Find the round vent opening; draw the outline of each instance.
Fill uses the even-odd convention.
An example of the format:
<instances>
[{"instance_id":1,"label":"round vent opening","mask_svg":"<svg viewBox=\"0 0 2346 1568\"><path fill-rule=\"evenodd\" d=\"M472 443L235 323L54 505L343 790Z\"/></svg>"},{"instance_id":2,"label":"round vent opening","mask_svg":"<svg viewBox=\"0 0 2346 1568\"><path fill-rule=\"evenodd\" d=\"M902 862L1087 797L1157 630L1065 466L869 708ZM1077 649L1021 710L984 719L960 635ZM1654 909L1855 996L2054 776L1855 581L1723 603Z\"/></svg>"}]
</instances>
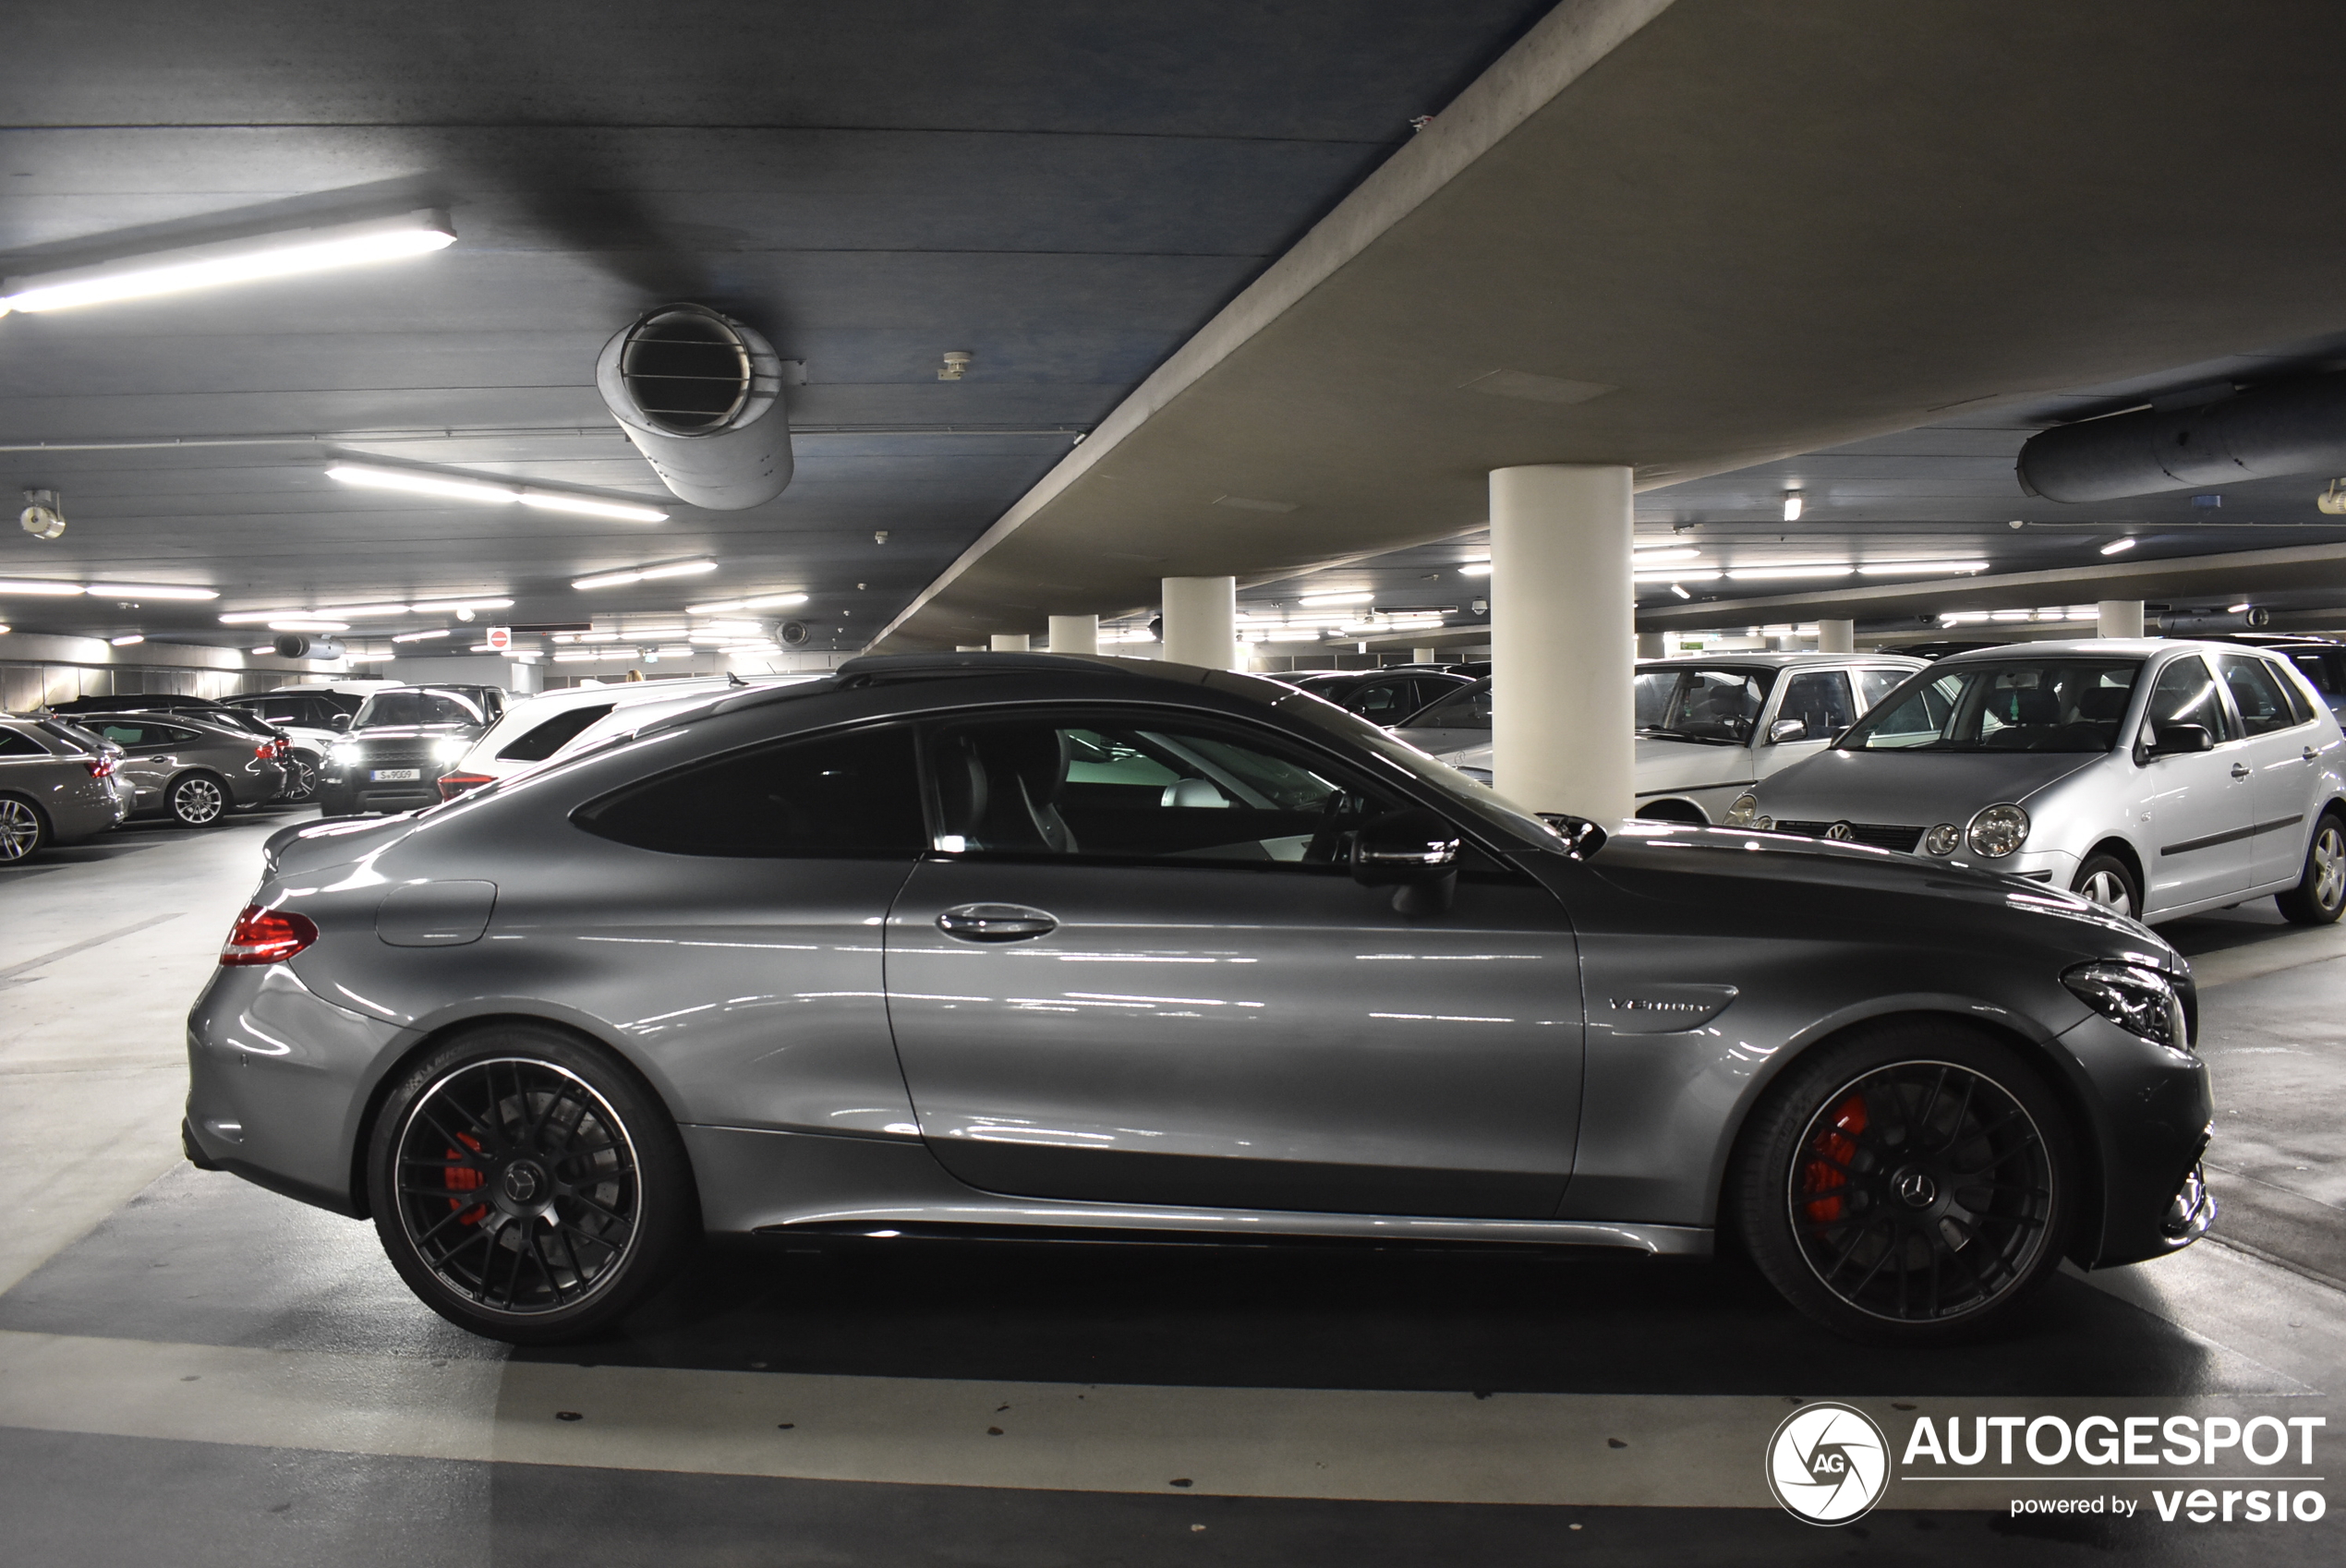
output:
<instances>
[{"instance_id":1,"label":"round vent opening","mask_svg":"<svg viewBox=\"0 0 2346 1568\"><path fill-rule=\"evenodd\" d=\"M645 319L628 336L621 356L620 373L637 408L651 425L674 435L695 435L722 428L741 413L753 393L753 368L750 347L722 317L699 311L670 310Z\"/></svg>"}]
</instances>

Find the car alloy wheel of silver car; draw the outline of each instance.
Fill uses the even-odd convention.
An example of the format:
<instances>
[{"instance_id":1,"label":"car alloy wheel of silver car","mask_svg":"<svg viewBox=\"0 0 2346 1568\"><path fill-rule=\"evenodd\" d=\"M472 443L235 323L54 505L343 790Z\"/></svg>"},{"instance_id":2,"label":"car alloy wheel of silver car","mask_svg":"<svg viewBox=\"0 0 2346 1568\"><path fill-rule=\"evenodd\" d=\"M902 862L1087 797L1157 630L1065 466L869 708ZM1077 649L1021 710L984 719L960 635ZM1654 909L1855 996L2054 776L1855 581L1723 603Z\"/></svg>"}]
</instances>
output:
<instances>
[{"instance_id":1,"label":"car alloy wheel of silver car","mask_svg":"<svg viewBox=\"0 0 2346 1568\"><path fill-rule=\"evenodd\" d=\"M2081 867L2074 890L2097 905L2130 919L2137 915L2141 906L2139 891L2127 866L2114 855L2104 853L2093 856Z\"/></svg>"},{"instance_id":2,"label":"car alloy wheel of silver car","mask_svg":"<svg viewBox=\"0 0 2346 1568\"><path fill-rule=\"evenodd\" d=\"M189 826L205 826L216 822L225 810L227 797L221 785L207 774L189 774L172 784L168 797L169 813L179 825Z\"/></svg>"},{"instance_id":3,"label":"car alloy wheel of silver car","mask_svg":"<svg viewBox=\"0 0 2346 1568\"><path fill-rule=\"evenodd\" d=\"M2064 1119L2038 1076L2009 1048L1956 1026L1903 1025L1832 1050L1799 1068L1758 1121L1744 1192L1746 1241L1763 1273L1812 1314L1854 1336L1893 1344L1981 1330L2050 1276L2065 1248L2069 1204L2069 1138Z\"/></svg>"},{"instance_id":4,"label":"car alloy wheel of silver car","mask_svg":"<svg viewBox=\"0 0 2346 1568\"><path fill-rule=\"evenodd\" d=\"M11 797L0 797L0 863L9 863L29 858L42 847L46 838L46 826L38 809L30 802Z\"/></svg>"},{"instance_id":5,"label":"car alloy wheel of silver car","mask_svg":"<svg viewBox=\"0 0 2346 1568\"><path fill-rule=\"evenodd\" d=\"M627 1309L662 1276L691 1227L690 1179L671 1126L631 1077L585 1043L541 1026L480 1030L429 1056L394 1090L378 1126L370 1164L369 1202L385 1250L408 1283L433 1309L467 1330L515 1342L577 1337Z\"/></svg>"},{"instance_id":6,"label":"car alloy wheel of silver car","mask_svg":"<svg viewBox=\"0 0 2346 1568\"><path fill-rule=\"evenodd\" d=\"M2303 874L2299 886L2278 896L2277 903L2284 916L2294 923L2317 925L2335 923L2346 910L2346 825L2334 814L2323 816L2308 846Z\"/></svg>"}]
</instances>

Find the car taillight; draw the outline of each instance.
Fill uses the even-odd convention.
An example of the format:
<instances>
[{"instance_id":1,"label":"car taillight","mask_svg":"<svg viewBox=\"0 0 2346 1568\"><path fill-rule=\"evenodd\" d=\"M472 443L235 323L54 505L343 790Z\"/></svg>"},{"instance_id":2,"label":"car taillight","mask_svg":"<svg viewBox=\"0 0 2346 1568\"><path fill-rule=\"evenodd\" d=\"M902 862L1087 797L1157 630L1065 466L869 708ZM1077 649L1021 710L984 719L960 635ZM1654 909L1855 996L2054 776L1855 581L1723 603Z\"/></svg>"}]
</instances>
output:
<instances>
[{"instance_id":1,"label":"car taillight","mask_svg":"<svg viewBox=\"0 0 2346 1568\"><path fill-rule=\"evenodd\" d=\"M290 739L281 736L272 741L272 750L275 756L282 758L290 754L292 748Z\"/></svg>"},{"instance_id":2,"label":"car taillight","mask_svg":"<svg viewBox=\"0 0 2346 1568\"><path fill-rule=\"evenodd\" d=\"M279 754L276 742L267 742L256 746L254 754L258 760L273 760Z\"/></svg>"},{"instance_id":3,"label":"car taillight","mask_svg":"<svg viewBox=\"0 0 2346 1568\"><path fill-rule=\"evenodd\" d=\"M443 802L451 800L466 791L495 781L492 776L461 773L441 774L437 782Z\"/></svg>"},{"instance_id":4,"label":"car taillight","mask_svg":"<svg viewBox=\"0 0 2346 1568\"><path fill-rule=\"evenodd\" d=\"M270 964L289 959L317 941L320 933L314 923L303 915L249 905L240 912L218 959L223 966Z\"/></svg>"},{"instance_id":5,"label":"car taillight","mask_svg":"<svg viewBox=\"0 0 2346 1568\"><path fill-rule=\"evenodd\" d=\"M92 778L103 779L110 777L115 772L115 765L112 756L99 755L86 760L85 765Z\"/></svg>"}]
</instances>

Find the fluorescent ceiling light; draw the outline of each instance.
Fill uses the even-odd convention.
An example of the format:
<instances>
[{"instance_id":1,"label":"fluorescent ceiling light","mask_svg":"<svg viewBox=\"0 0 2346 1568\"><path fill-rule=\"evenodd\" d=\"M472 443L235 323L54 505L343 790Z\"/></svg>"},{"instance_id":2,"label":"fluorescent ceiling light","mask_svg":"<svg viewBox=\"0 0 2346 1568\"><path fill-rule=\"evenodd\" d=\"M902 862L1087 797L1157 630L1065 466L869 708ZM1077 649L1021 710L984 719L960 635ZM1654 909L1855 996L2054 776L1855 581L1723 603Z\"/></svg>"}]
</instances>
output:
<instances>
[{"instance_id":1,"label":"fluorescent ceiling light","mask_svg":"<svg viewBox=\"0 0 2346 1568\"><path fill-rule=\"evenodd\" d=\"M326 617L358 618L387 615L404 615L411 612L411 606L400 603L364 603L360 604L316 607L310 613Z\"/></svg>"},{"instance_id":2,"label":"fluorescent ceiling light","mask_svg":"<svg viewBox=\"0 0 2346 1568\"><path fill-rule=\"evenodd\" d=\"M1491 565L1487 562L1463 564L1458 569L1460 574L1469 576L1488 576L1491 573Z\"/></svg>"},{"instance_id":3,"label":"fluorescent ceiling light","mask_svg":"<svg viewBox=\"0 0 2346 1568\"><path fill-rule=\"evenodd\" d=\"M1672 592L1682 600L1690 599L1693 595L1681 584L1674 582L1671 585Z\"/></svg>"},{"instance_id":4,"label":"fluorescent ceiling light","mask_svg":"<svg viewBox=\"0 0 2346 1568\"><path fill-rule=\"evenodd\" d=\"M85 591L79 584L34 580L0 579L0 595L58 597L80 596Z\"/></svg>"},{"instance_id":5,"label":"fluorescent ceiling light","mask_svg":"<svg viewBox=\"0 0 2346 1568\"><path fill-rule=\"evenodd\" d=\"M649 508L568 492L412 469L338 462L324 470L329 477L353 486L498 505L519 503L537 508L635 522L656 523L667 520L668 513Z\"/></svg>"},{"instance_id":6,"label":"fluorescent ceiling light","mask_svg":"<svg viewBox=\"0 0 2346 1568\"><path fill-rule=\"evenodd\" d=\"M1900 561L1859 564L1856 570L1862 574L1872 575L1914 574L1957 574L1976 573L1987 570L1989 563L1984 561Z\"/></svg>"},{"instance_id":7,"label":"fluorescent ceiling light","mask_svg":"<svg viewBox=\"0 0 2346 1568\"><path fill-rule=\"evenodd\" d=\"M477 654L506 651L496 648L491 645L485 642L470 645L466 651Z\"/></svg>"},{"instance_id":8,"label":"fluorescent ceiling light","mask_svg":"<svg viewBox=\"0 0 2346 1568\"><path fill-rule=\"evenodd\" d=\"M1639 582L1713 581L1723 573L1715 570L1698 568L1693 570L1663 569L1650 572L1639 571L1633 573L1633 580Z\"/></svg>"},{"instance_id":9,"label":"fluorescent ceiling light","mask_svg":"<svg viewBox=\"0 0 2346 1568\"><path fill-rule=\"evenodd\" d=\"M2027 621L2034 619L2035 611L2021 609L1996 610L1989 614L1989 619L1993 621L2005 623Z\"/></svg>"},{"instance_id":10,"label":"fluorescent ceiling light","mask_svg":"<svg viewBox=\"0 0 2346 1568\"><path fill-rule=\"evenodd\" d=\"M139 585L108 582L89 584L84 591L90 596L115 598L142 598L163 600L210 601L220 597L216 591L207 588L175 585Z\"/></svg>"},{"instance_id":11,"label":"fluorescent ceiling light","mask_svg":"<svg viewBox=\"0 0 2346 1568\"><path fill-rule=\"evenodd\" d=\"M2240 614L2247 611L2253 607L2247 601L2228 606L2225 613Z\"/></svg>"},{"instance_id":12,"label":"fluorescent ceiling light","mask_svg":"<svg viewBox=\"0 0 2346 1568\"><path fill-rule=\"evenodd\" d=\"M1847 575L1855 569L1847 564L1813 563L1791 565L1753 567L1729 570L1725 575L1734 580L1760 580L1776 578L1808 578Z\"/></svg>"},{"instance_id":13,"label":"fluorescent ceiling light","mask_svg":"<svg viewBox=\"0 0 2346 1568\"><path fill-rule=\"evenodd\" d=\"M574 589L586 590L629 585L650 580L704 573L718 570L718 561L705 558L640 568L604 573L572 580Z\"/></svg>"},{"instance_id":14,"label":"fluorescent ceiling light","mask_svg":"<svg viewBox=\"0 0 2346 1568\"><path fill-rule=\"evenodd\" d=\"M625 628L616 633L621 639L637 641L686 636L689 629L681 625L668 625L650 628Z\"/></svg>"},{"instance_id":15,"label":"fluorescent ceiling light","mask_svg":"<svg viewBox=\"0 0 2346 1568\"><path fill-rule=\"evenodd\" d=\"M219 616L221 624L233 626L261 623L272 620L306 614L305 610L289 608L282 608L273 609L231 612Z\"/></svg>"},{"instance_id":16,"label":"fluorescent ceiling light","mask_svg":"<svg viewBox=\"0 0 2346 1568\"><path fill-rule=\"evenodd\" d=\"M1801 517L1804 506L1804 498L1798 491L1792 491L1785 494L1783 504L1783 517L1785 522L1796 522Z\"/></svg>"},{"instance_id":17,"label":"fluorescent ceiling light","mask_svg":"<svg viewBox=\"0 0 2346 1568\"><path fill-rule=\"evenodd\" d=\"M453 225L442 212L419 211L396 218L327 225L150 253L84 267L9 278L0 295L0 311L33 312L169 295L202 288L277 278L427 254L454 243Z\"/></svg>"},{"instance_id":18,"label":"fluorescent ceiling light","mask_svg":"<svg viewBox=\"0 0 2346 1568\"><path fill-rule=\"evenodd\" d=\"M632 661L638 657L636 650L631 647L605 649L563 651L551 655L554 662L562 663L623 661Z\"/></svg>"},{"instance_id":19,"label":"fluorescent ceiling light","mask_svg":"<svg viewBox=\"0 0 2346 1568\"><path fill-rule=\"evenodd\" d=\"M248 653L254 655L270 655L274 653L273 645L262 645L250 648Z\"/></svg>"},{"instance_id":20,"label":"fluorescent ceiling light","mask_svg":"<svg viewBox=\"0 0 2346 1568\"><path fill-rule=\"evenodd\" d=\"M788 592L745 597L732 600L688 606L685 612L692 616L714 615L757 609L791 607L806 603L809 596L802 592Z\"/></svg>"},{"instance_id":21,"label":"fluorescent ceiling light","mask_svg":"<svg viewBox=\"0 0 2346 1568\"><path fill-rule=\"evenodd\" d=\"M436 600L416 603L409 607L413 612L420 614L445 613L458 613L467 610L510 608L514 602L510 597L480 597Z\"/></svg>"},{"instance_id":22,"label":"fluorescent ceiling light","mask_svg":"<svg viewBox=\"0 0 2346 1568\"><path fill-rule=\"evenodd\" d=\"M1633 557L1637 561L1673 561L1693 560L1699 555L1699 548L1688 546L1633 546Z\"/></svg>"},{"instance_id":23,"label":"fluorescent ceiling light","mask_svg":"<svg viewBox=\"0 0 2346 1568\"><path fill-rule=\"evenodd\" d=\"M2132 537L2125 537L2100 547L2099 553L2104 556L2113 556L2129 550L2135 547L2137 539Z\"/></svg>"},{"instance_id":24,"label":"fluorescent ceiling light","mask_svg":"<svg viewBox=\"0 0 2346 1568\"><path fill-rule=\"evenodd\" d=\"M127 635L116 636L109 639L109 645L117 647L136 645L143 643L145 639L142 634L132 633Z\"/></svg>"},{"instance_id":25,"label":"fluorescent ceiling light","mask_svg":"<svg viewBox=\"0 0 2346 1568\"><path fill-rule=\"evenodd\" d=\"M1302 596L1298 602L1307 606L1356 604L1370 602L1376 597L1373 592L1348 592L1345 593L1328 593Z\"/></svg>"},{"instance_id":26,"label":"fluorescent ceiling light","mask_svg":"<svg viewBox=\"0 0 2346 1568\"><path fill-rule=\"evenodd\" d=\"M386 662L397 657L395 654L385 652L350 654L345 656L348 661L355 664L380 662Z\"/></svg>"},{"instance_id":27,"label":"fluorescent ceiling light","mask_svg":"<svg viewBox=\"0 0 2346 1568\"><path fill-rule=\"evenodd\" d=\"M340 621L304 617L273 621L267 623L269 630L284 632L337 632L349 630L348 623Z\"/></svg>"},{"instance_id":28,"label":"fluorescent ceiling light","mask_svg":"<svg viewBox=\"0 0 2346 1568\"><path fill-rule=\"evenodd\" d=\"M390 640L393 644L405 644L444 638L452 634L448 628L405 633L393 635Z\"/></svg>"}]
</instances>

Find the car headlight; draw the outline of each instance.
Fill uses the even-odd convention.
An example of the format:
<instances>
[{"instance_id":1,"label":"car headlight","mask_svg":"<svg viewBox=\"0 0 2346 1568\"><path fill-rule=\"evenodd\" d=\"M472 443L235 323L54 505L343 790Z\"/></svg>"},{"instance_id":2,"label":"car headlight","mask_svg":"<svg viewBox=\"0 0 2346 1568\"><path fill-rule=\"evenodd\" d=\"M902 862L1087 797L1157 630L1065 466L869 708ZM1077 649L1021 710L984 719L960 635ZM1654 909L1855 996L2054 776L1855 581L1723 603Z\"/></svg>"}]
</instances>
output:
<instances>
[{"instance_id":1,"label":"car headlight","mask_svg":"<svg viewBox=\"0 0 2346 1568\"><path fill-rule=\"evenodd\" d=\"M1756 794L1746 792L1737 797L1728 807L1724 819L1725 826L1738 827L1754 826L1758 805Z\"/></svg>"},{"instance_id":2,"label":"car headlight","mask_svg":"<svg viewBox=\"0 0 2346 1568\"><path fill-rule=\"evenodd\" d=\"M471 748L471 742L460 739L441 739L433 744L433 754L439 760L451 762L460 759Z\"/></svg>"},{"instance_id":3,"label":"car headlight","mask_svg":"<svg viewBox=\"0 0 2346 1568\"><path fill-rule=\"evenodd\" d=\"M2030 826L2029 817L2022 808L2013 804L1999 804L1986 808L1972 818L1965 837L1973 851L1983 858L1995 859L2006 857L2019 850L2026 839Z\"/></svg>"},{"instance_id":4,"label":"car headlight","mask_svg":"<svg viewBox=\"0 0 2346 1568\"><path fill-rule=\"evenodd\" d=\"M1962 831L1953 823L1941 823L1929 829L1923 838L1922 848L1930 855L1943 857L1952 855L1962 843Z\"/></svg>"},{"instance_id":5,"label":"car headlight","mask_svg":"<svg viewBox=\"0 0 2346 1568\"><path fill-rule=\"evenodd\" d=\"M2073 968L2061 976L2064 985L2089 1007L2134 1034L2160 1044L2188 1051L2191 1046L2183 1003L2167 976L2156 971L2119 960L2094 960Z\"/></svg>"}]
</instances>

